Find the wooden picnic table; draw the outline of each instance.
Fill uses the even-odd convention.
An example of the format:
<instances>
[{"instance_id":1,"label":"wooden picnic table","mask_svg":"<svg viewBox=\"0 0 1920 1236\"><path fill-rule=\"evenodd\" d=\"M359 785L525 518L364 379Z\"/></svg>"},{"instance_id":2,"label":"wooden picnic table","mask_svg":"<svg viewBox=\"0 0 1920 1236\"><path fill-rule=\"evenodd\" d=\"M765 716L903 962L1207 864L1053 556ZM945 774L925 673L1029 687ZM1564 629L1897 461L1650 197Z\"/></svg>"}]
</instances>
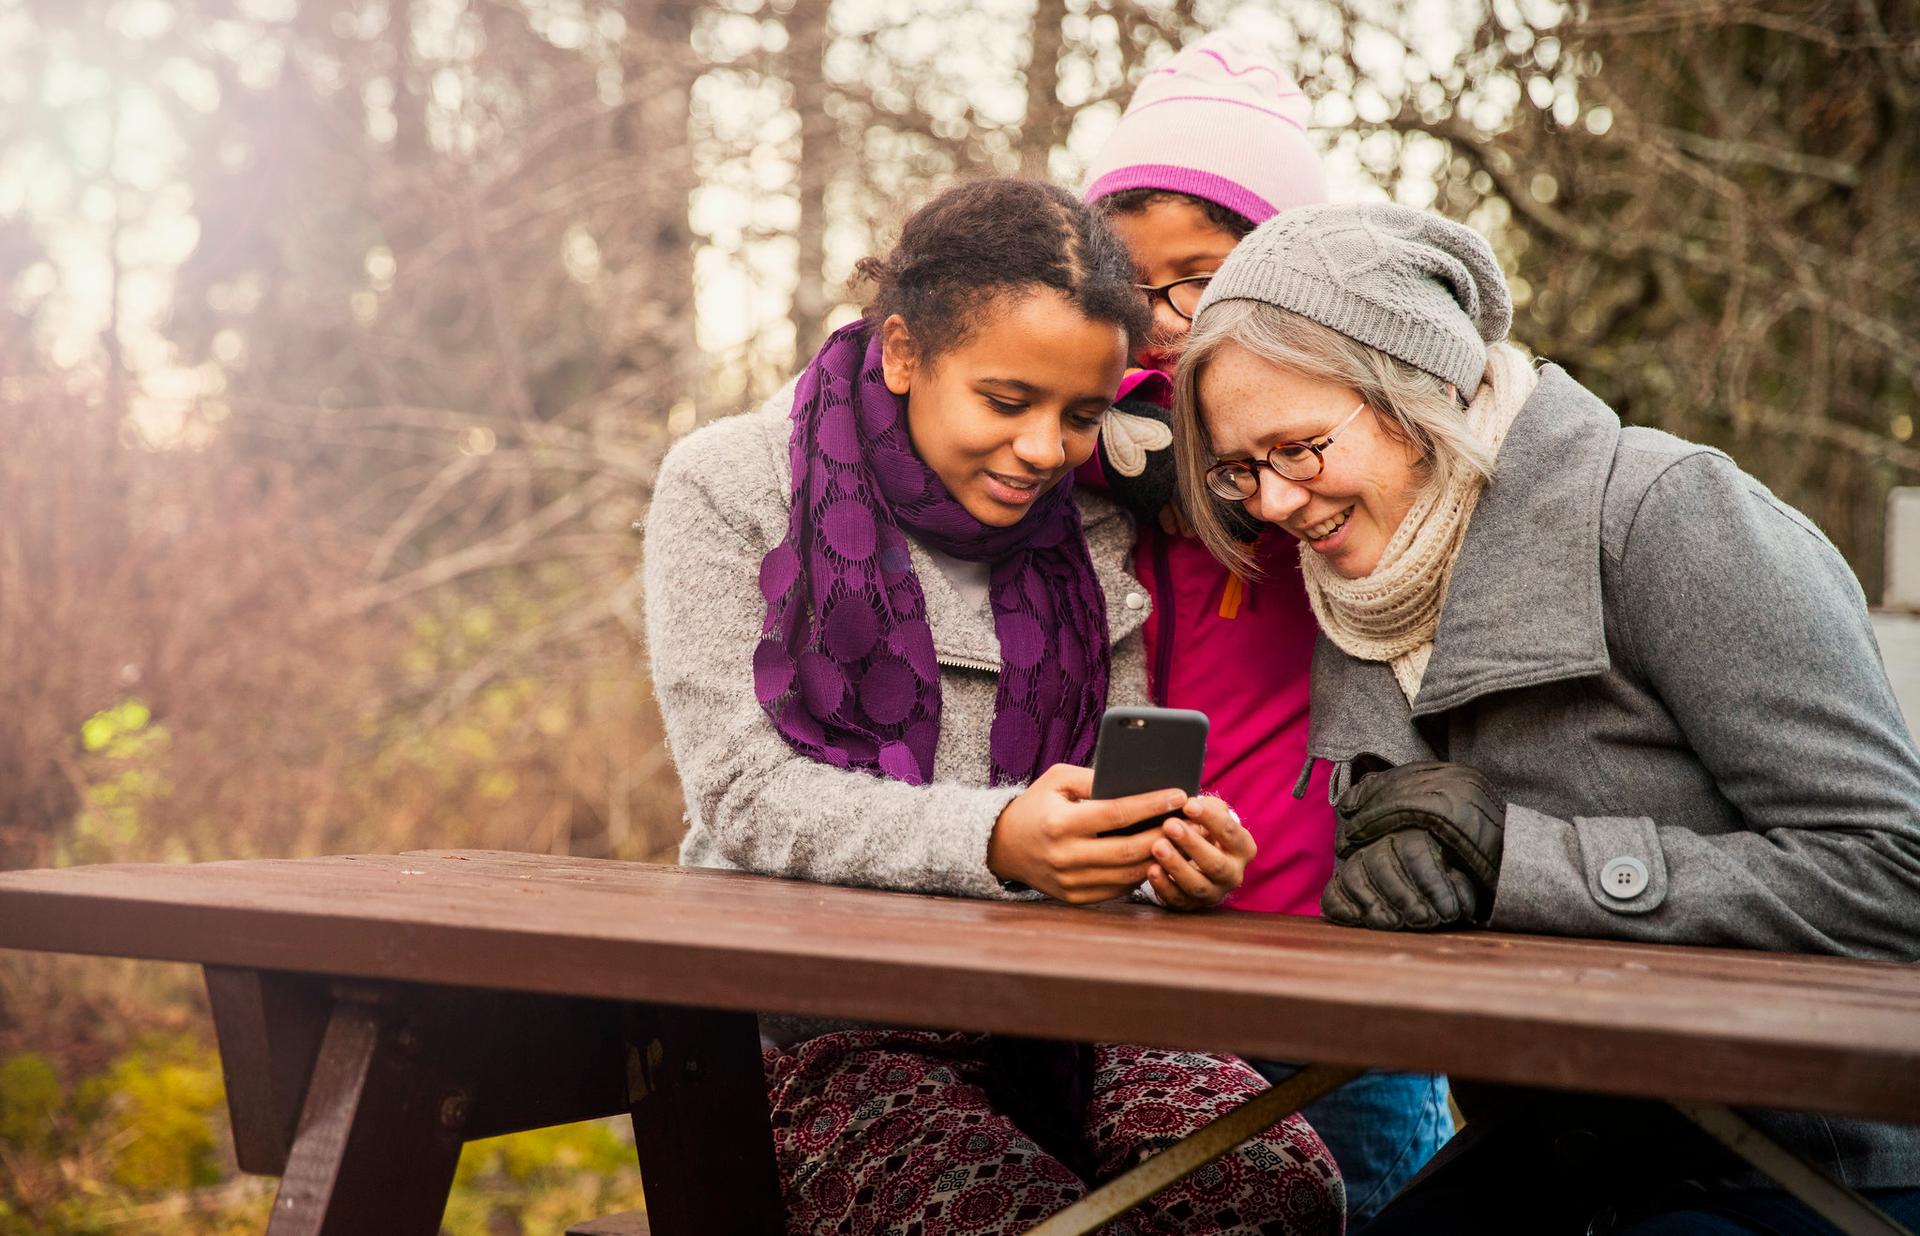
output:
<instances>
[{"instance_id":1,"label":"wooden picnic table","mask_svg":"<svg viewBox=\"0 0 1920 1236\"><path fill-rule=\"evenodd\" d=\"M754 1014L757 1010L1087 1041L1127 1041L1342 1066L1384 1067L1578 1091L1920 1121L1920 967L1827 958L1484 933L1374 933L1281 916L1223 913L1183 916L1131 904L1089 910L888 893L642 864L495 852L429 851L398 855L0 872L0 947L190 962L205 966L241 1168L282 1177L271 1234L436 1232L462 1141L551 1124L630 1112L654 1232L762 1234L782 1230Z\"/></svg>"}]
</instances>

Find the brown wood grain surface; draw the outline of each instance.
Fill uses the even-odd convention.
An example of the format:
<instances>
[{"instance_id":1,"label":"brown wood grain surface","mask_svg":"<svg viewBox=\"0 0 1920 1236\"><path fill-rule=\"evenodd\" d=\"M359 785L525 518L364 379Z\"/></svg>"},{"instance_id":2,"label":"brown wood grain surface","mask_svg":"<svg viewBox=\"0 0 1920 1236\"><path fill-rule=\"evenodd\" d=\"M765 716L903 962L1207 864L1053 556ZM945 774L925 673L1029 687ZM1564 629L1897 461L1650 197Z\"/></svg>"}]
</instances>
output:
<instances>
[{"instance_id":1,"label":"brown wood grain surface","mask_svg":"<svg viewBox=\"0 0 1920 1236\"><path fill-rule=\"evenodd\" d=\"M332 1011L333 999L326 980L308 975L272 974L249 970L207 966L205 978L215 1028L238 1165L248 1173L277 1175L284 1170L297 1128L312 1070Z\"/></svg>"},{"instance_id":2,"label":"brown wood grain surface","mask_svg":"<svg viewBox=\"0 0 1920 1236\"><path fill-rule=\"evenodd\" d=\"M1278 916L1223 913L1184 917L1137 905L1090 910L903 895L640 864L485 852L431 851L402 855L0 873L0 946L722 1008L799 1013L1067 1038L1136 1041L1324 1063L1448 1071L1464 1077L1630 1095L1716 1101L1920 1122L1920 968L1887 963L1484 933L1373 933Z\"/></svg>"},{"instance_id":3,"label":"brown wood grain surface","mask_svg":"<svg viewBox=\"0 0 1920 1236\"><path fill-rule=\"evenodd\" d=\"M370 999L336 999L331 1009L269 1221L269 1236L359 1236L382 1231L404 1236L437 1231L461 1151L466 1100L446 1046L457 1041L457 1027Z\"/></svg>"}]
</instances>

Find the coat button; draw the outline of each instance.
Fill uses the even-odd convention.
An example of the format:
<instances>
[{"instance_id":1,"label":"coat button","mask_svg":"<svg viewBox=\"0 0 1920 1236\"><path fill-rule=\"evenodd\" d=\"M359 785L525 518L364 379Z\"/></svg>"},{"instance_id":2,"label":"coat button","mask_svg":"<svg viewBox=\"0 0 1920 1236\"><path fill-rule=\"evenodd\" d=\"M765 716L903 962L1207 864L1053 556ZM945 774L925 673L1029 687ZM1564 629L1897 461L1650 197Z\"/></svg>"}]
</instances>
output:
<instances>
[{"instance_id":1,"label":"coat button","mask_svg":"<svg viewBox=\"0 0 1920 1236\"><path fill-rule=\"evenodd\" d=\"M1636 897L1646 889L1649 881L1649 874L1646 865L1635 857L1617 857L1606 864L1602 871L1600 881L1602 890L1611 897L1622 900L1629 900Z\"/></svg>"},{"instance_id":2,"label":"coat button","mask_svg":"<svg viewBox=\"0 0 1920 1236\"><path fill-rule=\"evenodd\" d=\"M1131 591L1124 596L1124 604L1127 609L1136 611L1142 609L1146 603L1145 595L1137 591Z\"/></svg>"}]
</instances>

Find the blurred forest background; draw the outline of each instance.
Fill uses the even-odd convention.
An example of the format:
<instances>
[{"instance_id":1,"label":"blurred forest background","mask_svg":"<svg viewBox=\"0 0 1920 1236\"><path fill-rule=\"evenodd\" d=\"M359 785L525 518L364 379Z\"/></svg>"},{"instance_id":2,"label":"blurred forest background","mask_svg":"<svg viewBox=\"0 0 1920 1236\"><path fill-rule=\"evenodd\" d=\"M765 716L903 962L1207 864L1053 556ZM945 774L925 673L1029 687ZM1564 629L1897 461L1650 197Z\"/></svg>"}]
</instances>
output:
<instances>
[{"instance_id":1,"label":"blurred forest background","mask_svg":"<svg viewBox=\"0 0 1920 1236\"><path fill-rule=\"evenodd\" d=\"M656 463L673 438L774 388L854 306L845 278L910 207L953 177L1023 171L1073 185L1139 77L1192 33L1233 24L1268 38L1311 95L1337 193L1431 205L1491 235L1515 280L1519 340L1565 365L1630 419L1720 445L1828 531L1877 598L1886 490L1920 482L1920 226L1920 5L1911 0L1636 0L1573 6L1536 0L458 0L0 0L0 867L476 846L639 858L671 855L681 812L638 648L637 534ZM259 1231L273 1183L235 1175L197 974L179 969L0 955L0 1233ZM470 1147L447 1224L456 1233L546 1232L637 1198L637 1175L618 1126L584 1126Z\"/></svg>"}]
</instances>

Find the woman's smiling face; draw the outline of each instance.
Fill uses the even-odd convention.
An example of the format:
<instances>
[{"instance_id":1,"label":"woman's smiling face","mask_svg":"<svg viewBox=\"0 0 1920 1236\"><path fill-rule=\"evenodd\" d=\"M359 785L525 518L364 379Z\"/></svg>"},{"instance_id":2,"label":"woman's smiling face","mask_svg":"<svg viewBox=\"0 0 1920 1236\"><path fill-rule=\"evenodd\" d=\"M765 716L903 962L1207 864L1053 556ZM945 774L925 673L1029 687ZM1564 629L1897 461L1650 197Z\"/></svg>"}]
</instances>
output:
<instances>
[{"instance_id":1,"label":"woman's smiling face","mask_svg":"<svg viewBox=\"0 0 1920 1236\"><path fill-rule=\"evenodd\" d=\"M1007 527L1020 522L1041 496L1092 455L1103 417L1124 373L1128 340L1122 326L1089 318L1055 290L1045 288L999 296L982 309L978 324L963 340L925 363L915 355L907 325L897 314L882 325L883 367L888 388L907 397L908 428L915 451L969 514L988 526Z\"/></svg>"},{"instance_id":2,"label":"woman's smiling face","mask_svg":"<svg viewBox=\"0 0 1920 1236\"><path fill-rule=\"evenodd\" d=\"M1260 490L1244 504L1253 517L1279 526L1320 554L1339 575L1353 580L1373 573L1385 548L1415 500L1423 480L1418 447L1383 431L1379 414L1369 407L1342 429L1324 453L1322 473L1311 481L1291 482L1263 466L1257 470ZM1363 399L1359 392L1273 363L1231 342L1210 357L1197 379L1201 421L1216 459L1264 459L1272 446L1285 441L1321 442Z\"/></svg>"}]
</instances>

